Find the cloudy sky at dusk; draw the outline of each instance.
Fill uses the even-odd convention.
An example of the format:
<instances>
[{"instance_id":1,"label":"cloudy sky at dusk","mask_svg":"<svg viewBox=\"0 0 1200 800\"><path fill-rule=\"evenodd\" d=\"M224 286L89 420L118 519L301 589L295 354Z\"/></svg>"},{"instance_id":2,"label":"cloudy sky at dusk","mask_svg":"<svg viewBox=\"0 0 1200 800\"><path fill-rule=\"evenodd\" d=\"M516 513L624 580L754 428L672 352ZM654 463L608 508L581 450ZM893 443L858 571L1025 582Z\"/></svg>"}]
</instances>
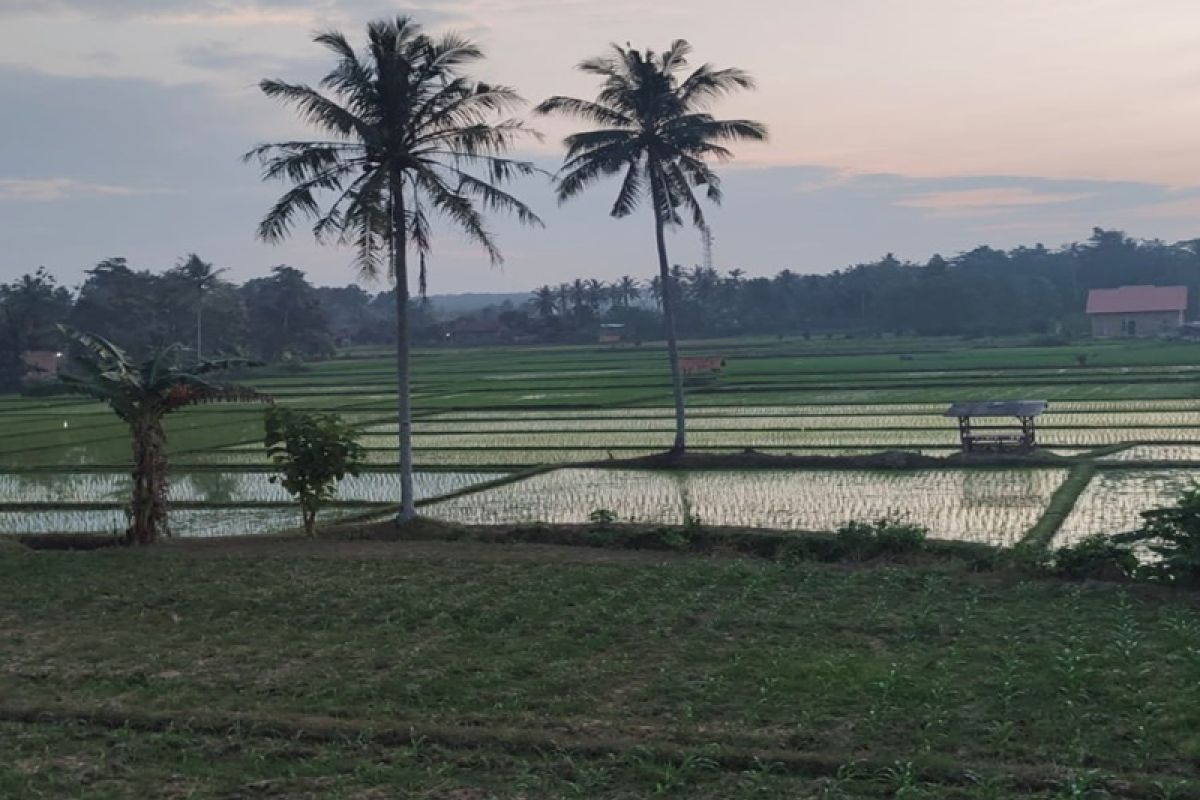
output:
<instances>
[{"instance_id":1,"label":"cloudy sky at dusk","mask_svg":"<svg viewBox=\"0 0 1200 800\"><path fill-rule=\"evenodd\" d=\"M1200 3L1190 0L683 0L422 0L401 5L381 0L0 0L0 281L44 265L73 285L81 270L108 256L126 255L134 266L160 269L193 250L244 280L284 262L306 269L319 284L349 282L348 254L315 244L302 232L283 247L254 241L255 222L281 188L262 184L238 156L257 142L304 135L291 113L260 96L255 83L264 76L315 82L329 62L310 34L332 25L357 38L366 19L408 11L433 30L455 28L480 40L490 56L476 76L513 85L532 102L551 94L589 95L593 84L571 67L614 41L658 48L681 36L694 43L697 59L751 70L761 89L723 103L720 115L758 118L771 126L771 143L739 147L737 162L724 168L727 203L712 215L717 266L768 275L783 268L818 273L893 251L902 258L950 255L974 245L1057 244L1086 238L1092 226L1119 227L1140 238L1200 238ZM502 219L494 223L508 260L500 270L448 231L435 245L431 292L515 291L581 276L651 275L654 238L649 213L618 221L606 218L615 184L559 209L545 181L529 181L516 188L546 220L546 230L522 230ZM564 126L537 120L547 137L524 153L552 170ZM686 230L672 240L674 260L688 265L700 259L699 236Z\"/></svg>"}]
</instances>

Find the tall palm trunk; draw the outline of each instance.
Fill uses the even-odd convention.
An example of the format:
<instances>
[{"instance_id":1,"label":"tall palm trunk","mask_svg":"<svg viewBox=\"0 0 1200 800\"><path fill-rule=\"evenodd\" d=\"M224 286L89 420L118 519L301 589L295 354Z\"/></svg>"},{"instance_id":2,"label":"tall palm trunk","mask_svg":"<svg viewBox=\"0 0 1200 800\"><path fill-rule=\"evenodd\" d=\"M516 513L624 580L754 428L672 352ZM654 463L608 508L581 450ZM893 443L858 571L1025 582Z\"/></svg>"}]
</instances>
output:
<instances>
[{"instance_id":1,"label":"tall palm trunk","mask_svg":"<svg viewBox=\"0 0 1200 800\"><path fill-rule=\"evenodd\" d=\"M131 521L126 533L126 543L140 545L152 544L156 539L160 528L166 518L166 488L167 462L165 448L166 441L160 417L151 416L131 422L134 464L133 479L134 483L131 501Z\"/></svg>"},{"instance_id":2,"label":"tall palm trunk","mask_svg":"<svg viewBox=\"0 0 1200 800\"><path fill-rule=\"evenodd\" d=\"M395 281L397 324L396 342L397 348L396 361L398 385L398 414L401 493L401 509L397 522L407 522L416 516L413 487L412 463L409 331L409 293L407 273L407 232L403 191L403 177L395 172L390 179L391 209L391 248L392 270Z\"/></svg>"},{"instance_id":3,"label":"tall palm trunk","mask_svg":"<svg viewBox=\"0 0 1200 800\"><path fill-rule=\"evenodd\" d=\"M657 196L654 205L656 239L660 273L661 289L661 302L664 320L664 328L671 371L675 410L675 437L671 452L676 455L683 454L686 448L686 426L683 382L676 333L676 288L670 273L665 238L665 222Z\"/></svg>"},{"instance_id":4,"label":"tall palm trunk","mask_svg":"<svg viewBox=\"0 0 1200 800\"><path fill-rule=\"evenodd\" d=\"M202 360L202 312L203 294L201 293L198 298L196 322L196 360Z\"/></svg>"}]
</instances>

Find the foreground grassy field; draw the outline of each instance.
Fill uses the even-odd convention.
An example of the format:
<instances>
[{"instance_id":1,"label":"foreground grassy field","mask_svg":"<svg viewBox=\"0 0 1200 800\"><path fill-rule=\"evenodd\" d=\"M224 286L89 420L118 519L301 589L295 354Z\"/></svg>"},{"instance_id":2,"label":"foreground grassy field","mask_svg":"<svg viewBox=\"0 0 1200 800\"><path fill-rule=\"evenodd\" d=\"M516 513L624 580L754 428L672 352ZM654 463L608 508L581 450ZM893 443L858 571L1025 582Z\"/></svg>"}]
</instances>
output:
<instances>
[{"instance_id":1,"label":"foreground grassy field","mask_svg":"<svg viewBox=\"0 0 1200 800\"><path fill-rule=\"evenodd\" d=\"M1200 770L1200 603L1188 593L1052 581L1007 571L978 572L955 560L832 565L525 545L416 542L302 542L267 539L172 542L150 551L35 553L8 544L0 557L0 797L588 798L917 797L927 798L1196 797Z\"/></svg>"}]
</instances>

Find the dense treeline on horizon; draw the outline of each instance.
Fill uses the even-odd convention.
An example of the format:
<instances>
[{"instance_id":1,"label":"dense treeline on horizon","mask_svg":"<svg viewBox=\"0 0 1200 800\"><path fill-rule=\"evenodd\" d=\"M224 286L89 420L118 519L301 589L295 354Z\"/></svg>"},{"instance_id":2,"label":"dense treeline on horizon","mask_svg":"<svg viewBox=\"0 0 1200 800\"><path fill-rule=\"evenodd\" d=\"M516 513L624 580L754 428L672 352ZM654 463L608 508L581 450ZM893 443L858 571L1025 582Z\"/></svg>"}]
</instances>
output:
<instances>
[{"instance_id":1,"label":"dense treeline on horizon","mask_svg":"<svg viewBox=\"0 0 1200 800\"><path fill-rule=\"evenodd\" d=\"M1200 291L1200 239L1169 244L1156 240L1135 240L1118 231L1095 229L1089 240L1051 250L1040 245L1003 250L983 246L948 259L936 255L924 263L903 262L891 256L822 275L799 274L786 269L771 277L747 277L744 271L674 267L680 293L680 332L688 337L846 333L980 336L1018 334L1083 334L1083 309L1088 289L1134 284L1183 285L1189 287L1189 318L1195 318ZM86 272L84 282L72 292L42 268L0 287L0 388L13 389L22 375L21 352L62 347L57 324L95 332L138 354L175 343L209 353L242 353L269 361L330 356L339 345L391 344L395 317L393 292L371 293L358 286L315 287L300 269L282 265L240 285L221 279L221 271L193 255L161 273L131 268L123 258L108 258ZM439 316L421 300L413 300L413 339L422 343L594 342L603 324L624 324L626 339L655 340L660 330L660 280L641 281L628 276L613 283L584 278L536 289L525 305L504 304L454 319Z\"/></svg>"}]
</instances>

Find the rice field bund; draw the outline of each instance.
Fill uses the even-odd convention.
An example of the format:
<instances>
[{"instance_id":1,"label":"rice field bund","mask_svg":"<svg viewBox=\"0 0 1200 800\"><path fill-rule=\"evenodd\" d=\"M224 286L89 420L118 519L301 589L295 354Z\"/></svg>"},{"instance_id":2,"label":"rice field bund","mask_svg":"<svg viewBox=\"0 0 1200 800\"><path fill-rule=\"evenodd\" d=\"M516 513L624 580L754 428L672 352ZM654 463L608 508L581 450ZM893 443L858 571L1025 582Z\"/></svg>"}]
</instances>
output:
<instances>
[{"instance_id":1,"label":"rice field bund","mask_svg":"<svg viewBox=\"0 0 1200 800\"><path fill-rule=\"evenodd\" d=\"M893 515L926 526L933 537L1012 545L1031 535L1055 544L1136 527L1140 511L1170 502L1200 474L1200 344L1181 342L1091 342L1058 348L943 340L739 340L687 343L687 355L724 357L725 372L688 387L690 451L698 453L857 455L897 450L947 457L958 450L958 430L942 413L952 401L1044 398L1050 407L1038 422L1039 443L1061 460L1041 466L973 467L957 462L919 470L775 469L667 471L631 469L621 461L663 451L672 439L669 377L661 349L654 346L418 350L414 358L414 437L417 485L423 515L464 523L581 523L601 509L623 521L763 527L801 532L833 529L847 521ZM0 534L123 531L130 456L127 433L108 411L90 402L0 395ZM280 487L268 481L261 408L235 405L186 410L170 420L172 534L184 536L272 533L296 528L299 514ZM336 412L360 429L368 464L362 475L345 481L324 521L390 515L398 495L394 377L388 353L357 352L291 372L269 370L239 378L285 405ZM1052 502L1061 525L1046 522Z\"/></svg>"}]
</instances>

